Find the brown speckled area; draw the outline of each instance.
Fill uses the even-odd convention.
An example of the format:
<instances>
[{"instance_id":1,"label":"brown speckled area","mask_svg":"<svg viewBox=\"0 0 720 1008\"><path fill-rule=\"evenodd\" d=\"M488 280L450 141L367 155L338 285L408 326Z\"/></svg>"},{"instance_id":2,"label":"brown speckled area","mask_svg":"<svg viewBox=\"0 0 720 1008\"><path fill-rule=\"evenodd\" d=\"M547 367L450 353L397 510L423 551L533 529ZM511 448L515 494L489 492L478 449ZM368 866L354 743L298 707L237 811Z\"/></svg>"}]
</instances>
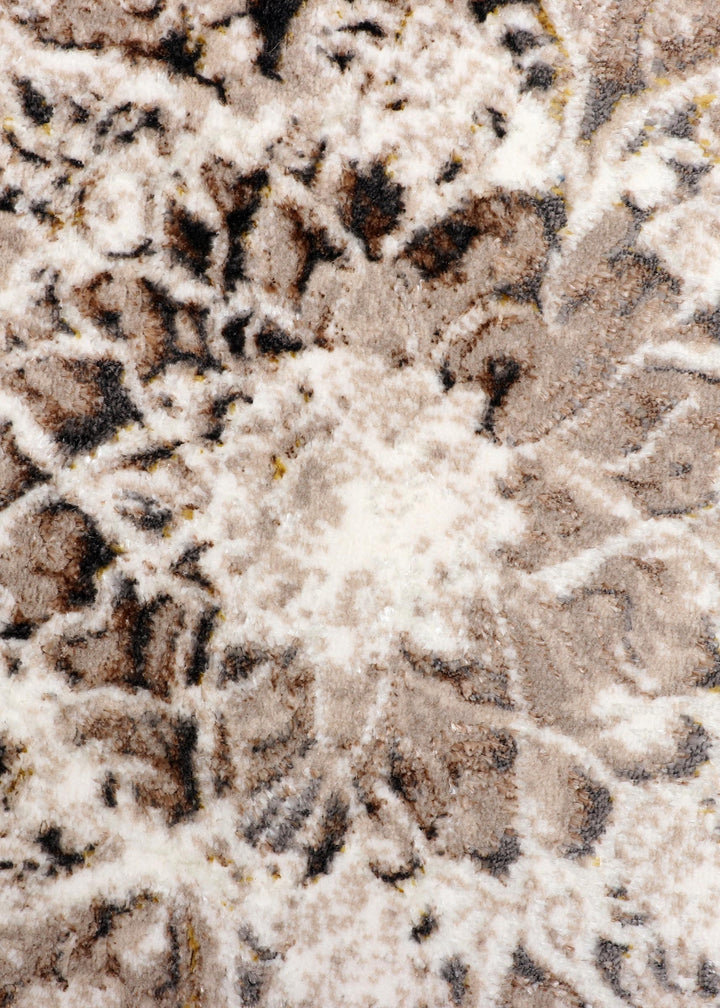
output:
<instances>
[{"instance_id":1,"label":"brown speckled area","mask_svg":"<svg viewBox=\"0 0 720 1008\"><path fill-rule=\"evenodd\" d=\"M720 1001L720 642L720 227L720 16L710 0L426 0L421 4L376 0L0 0L0 1008L695 1008Z\"/></svg>"}]
</instances>

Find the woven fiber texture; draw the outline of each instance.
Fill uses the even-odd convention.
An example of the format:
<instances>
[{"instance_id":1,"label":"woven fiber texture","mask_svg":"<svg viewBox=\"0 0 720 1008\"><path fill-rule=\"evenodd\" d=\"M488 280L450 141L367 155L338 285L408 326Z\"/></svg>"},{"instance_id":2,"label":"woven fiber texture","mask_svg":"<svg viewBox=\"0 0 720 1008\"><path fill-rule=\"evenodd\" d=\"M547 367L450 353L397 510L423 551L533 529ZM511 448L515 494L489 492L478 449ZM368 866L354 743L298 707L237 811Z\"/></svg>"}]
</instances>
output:
<instances>
[{"instance_id":1,"label":"woven fiber texture","mask_svg":"<svg viewBox=\"0 0 720 1008\"><path fill-rule=\"evenodd\" d=\"M697 1008L720 1001L720 521L720 10L709 0L0 0L0 1008Z\"/></svg>"}]
</instances>

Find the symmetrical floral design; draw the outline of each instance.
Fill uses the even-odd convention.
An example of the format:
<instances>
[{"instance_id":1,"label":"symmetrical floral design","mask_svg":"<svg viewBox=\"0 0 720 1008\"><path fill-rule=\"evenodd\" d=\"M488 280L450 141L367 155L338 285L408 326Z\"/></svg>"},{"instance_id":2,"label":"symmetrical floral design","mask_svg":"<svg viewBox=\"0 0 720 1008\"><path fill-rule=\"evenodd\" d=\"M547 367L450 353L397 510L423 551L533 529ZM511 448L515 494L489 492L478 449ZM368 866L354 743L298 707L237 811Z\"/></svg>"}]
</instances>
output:
<instances>
[{"instance_id":1,"label":"symmetrical floral design","mask_svg":"<svg viewBox=\"0 0 720 1008\"><path fill-rule=\"evenodd\" d=\"M720 881L717 745L720 726L718 467L720 459L720 279L715 219L720 149L718 21L706 0L620 3L347 0L176 3L6 0L0 7L2 126L0 193L0 589L0 893L0 1006L500 1006L508 1008L702 1005L720 995L716 902Z\"/></svg>"}]
</instances>

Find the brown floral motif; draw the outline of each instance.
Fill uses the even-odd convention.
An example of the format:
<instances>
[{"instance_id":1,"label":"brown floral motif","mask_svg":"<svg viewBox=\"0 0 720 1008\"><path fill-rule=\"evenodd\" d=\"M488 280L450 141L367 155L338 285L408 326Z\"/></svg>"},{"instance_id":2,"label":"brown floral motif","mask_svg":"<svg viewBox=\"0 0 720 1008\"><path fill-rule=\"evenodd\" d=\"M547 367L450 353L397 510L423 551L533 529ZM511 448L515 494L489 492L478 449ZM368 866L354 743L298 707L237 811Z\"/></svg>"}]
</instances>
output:
<instances>
[{"instance_id":1,"label":"brown floral motif","mask_svg":"<svg viewBox=\"0 0 720 1008\"><path fill-rule=\"evenodd\" d=\"M538 1008L705 1005L720 994L716 933L718 808L720 329L714 213L720 152L716 12L706 0L590 4L428 0L427 5L299 3L295 0L98 2L9 0L0 12L0 89L6 113L0 135L0 393L0 1008L62 1005L305 1008L310 1005Z\"/></svg>"}]
</instances>

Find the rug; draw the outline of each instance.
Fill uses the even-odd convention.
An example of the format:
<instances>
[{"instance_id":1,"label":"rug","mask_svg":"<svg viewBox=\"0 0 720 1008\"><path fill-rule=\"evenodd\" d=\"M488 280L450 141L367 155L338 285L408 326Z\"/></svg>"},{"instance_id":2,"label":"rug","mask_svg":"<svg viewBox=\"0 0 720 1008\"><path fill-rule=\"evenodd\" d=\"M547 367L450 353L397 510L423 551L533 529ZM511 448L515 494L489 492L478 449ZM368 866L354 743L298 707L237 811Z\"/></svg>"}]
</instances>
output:
<instances>
[{"instance_id":1,"label":"rug","mask_svg":"<svg viewBox=\"0 0 720 1008\"><path fill-rule=\"evenodd\" d=\"M710 0L186 0L1 0L0 8L0 1007L5 1008L696 1008L720 999L720 701L718 473L720 458L720 13Z\"/></svg>"}]
</instances>

